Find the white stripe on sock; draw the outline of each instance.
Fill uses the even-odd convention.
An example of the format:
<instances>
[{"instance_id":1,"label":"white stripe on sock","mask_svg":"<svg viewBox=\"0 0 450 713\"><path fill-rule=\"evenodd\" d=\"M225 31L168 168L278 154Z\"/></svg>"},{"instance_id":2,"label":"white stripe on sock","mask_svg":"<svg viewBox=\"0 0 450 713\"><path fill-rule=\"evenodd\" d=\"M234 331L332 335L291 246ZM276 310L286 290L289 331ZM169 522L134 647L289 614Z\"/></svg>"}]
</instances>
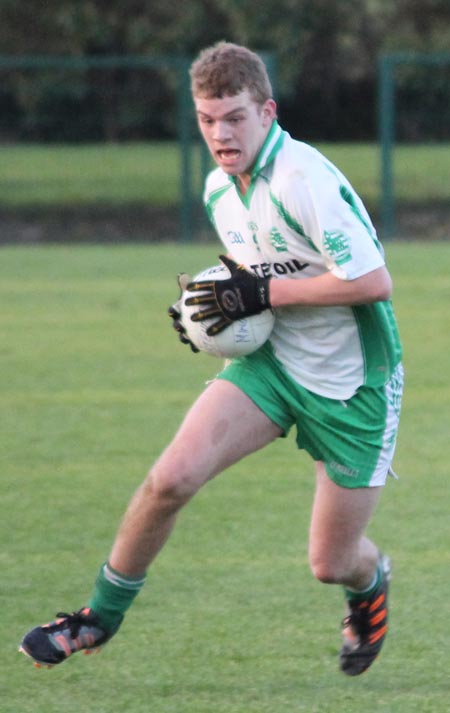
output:
<instances>
[{"instance_id":1,"label":"white stripe on sock","mask_svg":"<svg viewBox=\"0 0 450 713\"><path fill-rule=\"evenodd\" d=\"M103 577L114 585L126 589L137 590L141 589L145 582L146 578L145 576L141 578L137 579L132 579L123 577L119 574L111 570L106 562L103 567Z\"/></svg>"}]
</instances>

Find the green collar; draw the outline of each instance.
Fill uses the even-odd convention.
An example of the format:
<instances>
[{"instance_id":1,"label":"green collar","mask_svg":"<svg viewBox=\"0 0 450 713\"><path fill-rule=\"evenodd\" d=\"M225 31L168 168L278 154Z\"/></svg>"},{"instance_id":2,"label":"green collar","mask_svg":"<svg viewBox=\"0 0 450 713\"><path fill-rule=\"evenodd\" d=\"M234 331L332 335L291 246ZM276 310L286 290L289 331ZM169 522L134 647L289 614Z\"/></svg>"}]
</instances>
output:
<instances>
[{"instance_id":1,"label":"green collar","mask_svg":"<svg viewBox=\"0 0 450 713\"><path fill-rule=\"evenodd\" d=\"M252 171L252 179L258 175L262 169L272 162L280 149L284 138L284 133L278 123L274 121L263 145L255 163L255 165Z\"/></svg>"},{"instance_id":2,"label":"green collar","mask_svg":"<svg viewBox=\"0 0 450 713\"><path fill-rule=\"evenodd\" d=\"M241 196L244 203L248 204L254 189L255 182L262 170L272 162L282 145L285 134L276 120L274 120L267 136L255 162L251 175L251 179L249 188L245 196ZM229 178L234 184L240 196L237 178L236 176L229 176Z\"/></svg>"}]
</instances>

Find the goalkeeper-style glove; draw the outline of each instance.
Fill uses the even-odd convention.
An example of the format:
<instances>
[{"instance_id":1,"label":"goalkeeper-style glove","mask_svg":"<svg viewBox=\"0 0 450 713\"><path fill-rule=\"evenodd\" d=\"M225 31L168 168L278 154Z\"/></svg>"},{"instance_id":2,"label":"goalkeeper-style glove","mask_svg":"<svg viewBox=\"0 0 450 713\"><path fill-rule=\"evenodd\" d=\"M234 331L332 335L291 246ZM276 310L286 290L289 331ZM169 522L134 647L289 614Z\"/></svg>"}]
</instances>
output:
<instances>
[{"instance_id":1,"label":"goalkeeper-style glove","mask_svg":"<svg viewBox=\"0 0 450 713\"><path fill-rule=\"evenodd\" d=\"M187 306L198 305L205 308L191 316L192 321L201 321L212 318L217 317L216 321L207 328L206 332L208 336L213 336L221 332L234 321L257 314L271 307L269 296L269 287L270 277L260 278L245 268L226 256L220 255L220 259L230 272L232 277L224 280L198 281L189 282L185 287L188 292L199 293L185 301Z\"/></svg>"},{"instance_id":2,"label":"goalkeeper-style glove","mask_svg":"<svg viewBox=\"0 0 450 713\"><path fill-rule=\"evenodd\" d=\"M199 349L187 337L185 328L181 321L181 313L180 308L182 296L187 284L191 281L191 277L185 273L180 273L177 278L180 291L180 297L174 304L169 307L168 312L169 317L171 317L173 327L178 334L179 340L184 344L189 345L193 353L198 353Z\"/></svg>"}]
</instances>

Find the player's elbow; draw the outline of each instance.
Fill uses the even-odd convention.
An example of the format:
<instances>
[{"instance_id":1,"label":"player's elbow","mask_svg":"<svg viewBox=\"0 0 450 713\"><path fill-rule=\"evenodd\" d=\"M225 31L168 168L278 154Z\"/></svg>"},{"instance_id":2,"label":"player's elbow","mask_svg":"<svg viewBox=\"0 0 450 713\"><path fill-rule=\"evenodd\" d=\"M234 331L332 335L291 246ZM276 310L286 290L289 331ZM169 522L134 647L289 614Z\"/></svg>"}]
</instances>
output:
<instances>
[{"instance_id":1,"label":"player's elbow","mask_svg":"<svg viewBox=\"0 0 450 713\"><path fill-rule=\"evenodd\" d=\"M392 295L393 287L392 280L388 272L386 270L377 282L375 293L375 301L385 301L390 299Z\"/></svg>"},{"instance_id":2,"label":"player's elbow","mask_svg":"<svg viewBox=\"0 0 450 713\"><path fill-rule=\"evenodd\" d=\"M393 286L391 277L387 269L383 267L374 271L365 277L364 283L365 301L370 302L376 302L389 300L392 295Z\"/></svg>"}]
</instances>

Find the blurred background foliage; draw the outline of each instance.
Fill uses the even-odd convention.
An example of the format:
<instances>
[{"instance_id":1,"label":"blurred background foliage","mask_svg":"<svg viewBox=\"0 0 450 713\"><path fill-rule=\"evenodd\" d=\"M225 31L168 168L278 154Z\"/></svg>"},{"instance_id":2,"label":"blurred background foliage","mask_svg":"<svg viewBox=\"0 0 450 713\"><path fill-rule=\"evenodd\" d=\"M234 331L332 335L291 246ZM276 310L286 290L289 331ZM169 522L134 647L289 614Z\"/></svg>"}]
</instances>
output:
<instances>
[{"instance_id":1,"label":"blurred background foliage","mask_svg":"<svg viewBox=\"0 0 450 713\"><path fill-rule=\"evenodd\" d=\"M310 141L373 140L376 134L377 57L389 51L428 52L447 51L450 46L450 3L446 0L311 0L260 0L251 3L238 0L192 0L169 4L166 0L61 0L2 0L0 7L0 55L17 57L60 56L74 58L137 55L195 56L201 48L223 39L247 45L256 50L273 53L277 68L277 95L282 123L289 131ZM0 65L1 90L0 94L1 140L84 141L171 138L176 134L174 76L169 68L123 71L28 72L8 70ZM417 122L409 114L399 128L405 140L418 136ZM448 69L435 79L439 106L449 91ZM427 127L432 138L450 138L450 121L440 121L438 126ZM418 103L409 78L405 78L405 95L412 106ZM427 75L418 78L418 92L429 82Z\"/></svg>"}]
</instances>

